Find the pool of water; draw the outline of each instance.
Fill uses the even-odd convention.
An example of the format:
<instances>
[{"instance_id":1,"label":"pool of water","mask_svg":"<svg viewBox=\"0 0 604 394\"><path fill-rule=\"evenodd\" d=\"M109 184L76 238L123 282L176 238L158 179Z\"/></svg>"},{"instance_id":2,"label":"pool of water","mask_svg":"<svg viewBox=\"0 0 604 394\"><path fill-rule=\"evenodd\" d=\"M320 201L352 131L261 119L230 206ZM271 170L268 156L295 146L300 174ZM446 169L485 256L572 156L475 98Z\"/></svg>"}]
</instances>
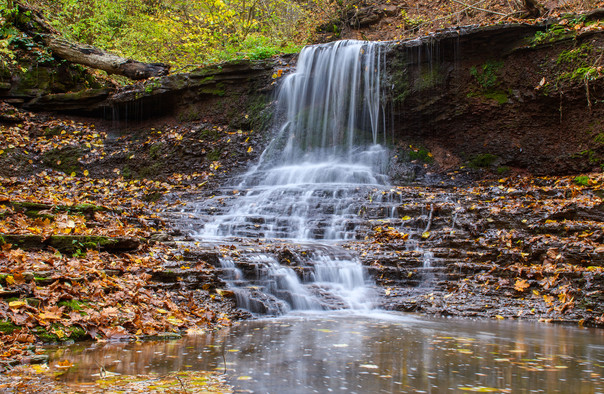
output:
<instances>
[{"instance_id":1,"label":"pool of water","mask_svg":"<svg viewBox=\"0 0 604 394\"><path fill-rule=\"evenodd\" d=\"M420 393L504 392L517 393L604 393L604 330L511 321L479 321L455 319L432 319L406 314L379 312L356 314L351 312L298 314L278 318L247 321L225 330L168 341L80 344L51 350L51 366L67 359L75 365L59 378L72 384L81 384L98 379L101 366L109 372L130 375L199 370L218 371L227 375L227 379L237 392L270 393L389 393L399 392Z\"/></svg>"}]
</instances>

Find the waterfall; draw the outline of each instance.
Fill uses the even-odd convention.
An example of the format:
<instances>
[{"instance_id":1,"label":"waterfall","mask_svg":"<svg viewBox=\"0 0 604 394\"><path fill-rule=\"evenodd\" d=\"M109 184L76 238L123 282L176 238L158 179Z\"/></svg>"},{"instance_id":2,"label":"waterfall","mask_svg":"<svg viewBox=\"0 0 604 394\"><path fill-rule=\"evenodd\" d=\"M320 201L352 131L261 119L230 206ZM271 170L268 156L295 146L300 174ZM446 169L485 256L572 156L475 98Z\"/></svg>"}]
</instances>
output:
<instances>
[{"instance_id":1,"label":"waterfall","mask_svg":"<svg viewBox=\"0 0 604 394\"><path fill-rule=\"evenodd\" d=\"M387 150L384 146L386 135L385 119L381 98L385 51L381 44L361 41L340 41L340 42L305 47L299 55L296 72L284 77L277 98L275 136L263 153L258 163L244 176L235 193L226 192L218 199L223 206L204 207L204 212L216 212L196 235L199 239L234 237L253 239L326 240L333 241L355 239L363 219L358 215L370 190L387 185L386 169L388 160ZM282 267L273 257L249 257L246 264L261 265L262 269L246 270L257 272L248 279L254 282L252 291L237 283L239 304L253 310L330 309L328 298L339 308L368 308L367 282L360 262L351 256L317 247L310 260L303 262L313 270L309 278L299 277L290 267ZM265 295L280 300L276 307L253 307L259 303L251 299L260 286Z\"/></svg>"}]
</instances>

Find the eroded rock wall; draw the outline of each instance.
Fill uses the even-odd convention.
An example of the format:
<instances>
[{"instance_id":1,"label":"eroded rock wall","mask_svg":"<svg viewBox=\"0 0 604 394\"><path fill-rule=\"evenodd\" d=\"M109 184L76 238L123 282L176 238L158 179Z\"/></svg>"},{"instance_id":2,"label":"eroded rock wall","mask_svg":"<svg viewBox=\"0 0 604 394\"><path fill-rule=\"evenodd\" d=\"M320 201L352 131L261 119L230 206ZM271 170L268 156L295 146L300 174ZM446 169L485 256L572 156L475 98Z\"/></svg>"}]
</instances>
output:
<instances>
[{"instance_id":1,"label":"eroded rock wall","mask_svg":"<svg viewBox=\"0 0 604 394\"><path fill-rule=\"evenodd\" d=\"M538 174L570 173L599 170L604 163L603 125L604 113L604 85L601 70L604 34L597 30L576 34L543 26L507 25L450 32L394 45L388 55L388 105L392 118L392 136L394 144L404 148L410 145L423 147L432 153L437 164L445 168L463 165L486 167L504 172L510 168L518 168Z\"/></svg>"}]
</instances>

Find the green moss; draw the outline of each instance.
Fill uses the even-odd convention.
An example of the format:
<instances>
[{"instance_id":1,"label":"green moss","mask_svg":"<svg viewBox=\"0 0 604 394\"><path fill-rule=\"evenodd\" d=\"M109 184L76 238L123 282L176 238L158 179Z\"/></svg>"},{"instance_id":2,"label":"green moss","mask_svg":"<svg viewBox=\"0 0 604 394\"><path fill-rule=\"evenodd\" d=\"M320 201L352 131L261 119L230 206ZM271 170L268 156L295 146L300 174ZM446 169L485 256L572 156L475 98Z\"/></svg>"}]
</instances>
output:
<instances>
[{"instance_id":1,"label":"green moss","mask_svg":"<svg viewBox=\"0 0 604 394\"><path fill-rule=\"evenodd\" d=\"M533 46L552 43L558 41L574 37L576 33L571 27L572 23L569 25L565 26L554 24L544 31L537 31L530 41L529 44Z\"/></svg>"},{"instance_id":2,"label":"green moss","mask_svg":"<svg viewBox=\"0 0 604 394\"><path fill-rule=\"evenodd\" d=\"M491 154L487 153L485 154L481 154L474 157L468 162L468 166L472 168L486 168L490 167L497 161L498 157L498 156Z\"/></svg>"},{"instance_id":3,"label":"green moss","mask_svg":"<svg viewBox=\"0 0 604 394\"><path fill-rule=\"evenodd\" d=\"M511 168L508 166L501 166L497 168L497 173L500 175L506 175L510 173L511 172Z\"/></svg>"},{"instance_id":4,"label":"green moss","mask_svg":"<svg viewBox=\"0 0 604 394\"><path fill-rule=\"evenodd\" d=\"M159 200L163 197L163 194L160 192L149 192L151 193L146 193L146 194L142 196L142 200L148 202L155 202Z\"/></svg>"},{"instance_id":5,"label":"green moss","mask_svg":"<svg viewBox=\"0 0 604 394\"><path fill-rule=\"evenodd\" d=\"M584 44L579 47L571 50L565 50L561 52L558 56L556 64L560 65L565 64L572 64L581 63L585 62L589 55L594 49L592 45L588 44Z\"/></svg>"},{"instance_id":6,"label":"green moss","mask_svg":"<svg viewBox=\"0 0 604 394\"><path fill-rule=\"evenodd\" d=\"M594 142L598 143L599 144L604 144L604 133L598 133L594 138Z\"/></svg>"},{"instance_id":7,"label":"green moss","mask_svg":"<svg viewBox=\"0 0 604 394\"><path fill-rule=\"evenodd\" d=\"M71 206L59 206L55 207L55 210L64 210L68 212L75 213L91 213L95 212L108 211L108 209L102 206L91 204L84 203Z\"/></svg>"},{"instance_id":8,"label":"green moss","mask_svg":"<svg viewBox=\"0 0 604 394\"><path fill-rule=\"evenodd\" d=\"M56 235L48 238L47 243L54 248L64 253L68 253L72 254L79 250L81 254L82 251L90 249L95 250L107 248L110 249L120 241L112 238L100 236L62 236Z\"/></svg>"},{"instance_id":9,"label":"green moss","mask_svg":"<svg viewBox=\"0 0 604 394\"><path fill-rule=\"evenodd\" d=\"M156 143L150 146L149 151L149 156L153 159L158 159L160 156L160 152L163 147L163 143L159 142L160 143Z\"/></svg>"},{"instance_id":10,"label":"green moss","mask_svg":"<svg viewBox=\"0 0 604 394\"><path fill-rule=\"evenodd\" d=\"M156 176L161 173L164 166L164 165L163 161L159 161L154 163L149 166L141 168L137 173L137 177L140 178L151 178Z\"/></svg>"},{"instance_id":11,"label":"green moss","mask_svg":"<svg viewBox=\"0 0 604 394\"><path fill-rule=\"evenodd\" d=\"M199 91L200 93L219 96L221 97L225 95L226 91L224 83L220 82L221 83L218 83L214 86L205 86L200 88Z\"/></svg>"},{"instance_id":12,"label":"green moss","mask_svg":"<svg viewBox=\"0 0 604 394\"><path fill-rule=\"evenodd\" d=\"M83 153L80 148L70 146L51 150L45 153L43 156L42 160L45 165L56 170L61 171L67 174L75 173L79 172L81 168L79 160Z\"/></svg>"},{"instance_id":13,"label":"green moss","mask_svg":"<svg viewBox=\"0 0 604 394\"><path fill-rule=\"evenodd\" d=\"M571 157L576 159L579 158L587 161L590 165L604 164L604 157L600 154L590 149L573 154Z\"/></svg>"},{"instance_id":14,"label":"green moss","mask_svg":"<svg viewBox=\"0 0 604 394\"><path fill-rule=\"evenodd\" d=\"M51 325L49 329L41 326L38 326L32 329L32 331L36 337L40 340L47 343L63 342L70 341L79 341L90 338L89 337L85 330L81 327L76 325L69 327L65 327L64 325L55 323ZM52 331L62 331L64 335L60 337Z\"/></svg>"},{"instance_id":15,"label":"green moss","mask_svg":"<svg viewBox=\"0 0 604 394\"><path fill-rule=\"evenodd\" d=\"M589 186L590 178L587 176L578 176L574 178L573 182L578 185L583 186Z\"/></svg>"},{"instance_id":16,"label":"green moss","mask_svg":"<svg viewBox=\"0 0 604 394\"><path fill-rule=\"evenodd\" d=\"M64 129L60 126L56 126L50 127L52 126L48 126L44 128L44 136L47 137L51 137L58 136L62 133L60 132Z\"/></svg>"},{"instance_id":17,"label":"green moss","mask_svg":"<svg viewBox=\"0 0 604 394\"><path fill-rule=\"evenodd\" d=\"M429 89L438 85L443 82L443 76L441 75L439 67L435 65L430 67L423 67L420 73L419 81L417 81L417 86L419 90Z\"/></svg>"},{"instance_id":18,"label":"green moss","mask_svg":"<svg viewBox=\"0 0 604 394\"><path fill-rule=\"evenodd\" d=\"M85 302L74 299L70 299L72 300L65 300L58 302L57 306L64 306L74 311L80 311L87 307L89 305Z\"/></svg>"},{"instance_id":19,"label":"green moss","mask_svg":"<svg viewBox=\"0 0 604 394\"><path fill-rule=\"evenodd\" d=\"M215 141L219 139L220 139L220 134L217 130L213 129L205 129L207 130L202 130L200 134L200 139L204 141Z\"/></svg>"},{"instance_id":20,"label":"green moss","mask_svg":"<svg viewBox=\"0 0 604 394\"><path fill-rule=\"evenodd\" d=\"M233 128L251 130L265 130L270 126L273 112L270 108L267 108L269 101L268 96L262 94L258 94L247 98L248 100L244 114L233 113L231 117L234 121L230 123Z\"/></svg>"},{"instance_id":21,"label":"green moss","mask_svg":"<svg viewBox=\"0 0 604 394\"><path fill-rule=\"evenodd\" d=\"M482 89L486 91L492 90L494 88L498 85L498 74L499 70L503 67L503 62L499 61L489 61L483 65L478 67L476 66L471 67L470 72L471 75Z\"/></svg>"},{"instance_id":22,"label":"green moss","mask_svg":"<svg viewBox=\"0 0 604 394\"><path fill-rule=\"evenodd\" d=\"M222 152L221 149L217 148L207 154L206 157L209 161L215 161L219 160Z\"/></svg>"},{"instance_id":23,"label":"green moss","mask_svg":"<svg viewBox=\"0 0 604 394\"><path fill-rule=\"evenodd\" d=\"M491 92L486 92L482 95L486 98L494 100L500 105L505 104L509 102L509 98L507 93L502 91L493 91Z\"/></svg>"},{"instance_id":24,"label":"green moss","mask_svg":"<svg viewBox=\"0 0 604 394\"><path fill-rule=\"evenodd\" d=\"M0 321L0 332L10 335L11 334L19 327L10 321Z\"/></svg>"},{"instance_id":25,"label":"green moss","mask_svg":"<svg viewBox=\"0 0 604 394\"><path fill-rule=\"evenodd\" d=\"M434 160L433 155L429 151L429 150L421 146L417 147L410 146L407 152L407 157L408 155L409 160L413 161L414 160L418 160L425 163L432 163Z\"/></svg>"}]
</instances>

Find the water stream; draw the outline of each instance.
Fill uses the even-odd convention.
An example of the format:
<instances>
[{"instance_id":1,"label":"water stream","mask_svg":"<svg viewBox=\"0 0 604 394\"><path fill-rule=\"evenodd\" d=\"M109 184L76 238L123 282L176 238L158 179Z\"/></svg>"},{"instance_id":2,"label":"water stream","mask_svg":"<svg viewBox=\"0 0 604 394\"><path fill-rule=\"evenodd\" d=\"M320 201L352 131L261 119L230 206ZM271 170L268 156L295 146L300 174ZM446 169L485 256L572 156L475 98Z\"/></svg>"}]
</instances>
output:
<instances>
[{"instance_id":1,"label":"water stream","mask_svg":"<svg viewBox=\"0 0 604 394\"><path fill-rule=\"evenodd\" d=\"M482 321L421 318L413 315L375 312L359 314L344 311L319 314L291 314L286 317L243 322L227 330L198 336L189 336L178 341L137 343L98 343L92 346L82 344L60 349L51 356L51 366L62 360L74 362L78 368L62 375L59 379L79 386L98 379L99 365L104 365L108 372L130 375L155 373L161 375L176 371L212 370L227 374L236 392L263 393L453 393L476 392L514 393L604 393L604 331L515 321Z\"/></svg>"},{"instance_id":2,"label":"water stream","mask_svg":"<svg viewBox=\"0 0 604 394\"><path fill-rule=\"evenodd\" d=\"M357 41L342 41L329 44L306 47L300 54L296 71L282 81L277 99L275 135L259 161L242 179L240 183L224 190L223 195L199 206L198 215L208 214L206 223L193 235L200 240L223 240L230 237L258 239L288 239L296 242L349 240L359 237L357 230L363 219L357 215L372 190L385 187L388 182L385 174L388 160L388 152L384 146L386 129L381 100L381 88L384 71L383 44ZM351 255L323 243L312 248L312 259L306 259L307 276L301 274L271 255L250 255L244 264L255 265L254 275L231 277L230 284L237 296L239 306L255 313L279 314L293 310L315 310L353 308L367 309L371 308L370 282L364 275L360 262ZM236 263L231 260L222 262L222 267L235 273Z\"/></svg>"},{"instance_id":3,"label":"water stream","mask_svg":"<svg viewBox=\"0 0 604 394\"><path fill-rule=\"evenodd\" d=\"M254 167L237 183L223 188L221 194L194 207L195 238L205 245L228 245L238 252L220 259L222 275L236 295L238 306L257 314L282 317L245 321L219 332L188 336L178 341L80 344L61 348L51 354L51 366L69 359L76 367L63 372L59 379L77 386L98 379L99 368L113 373L129 375L199 370L225 372L237 392L268 393L432 393L457 392L538 393L604 393L604 331L509 321L481 321L420 318L414 315L374 311L374 288L357 256L337 245L360 237L369 216L394 216L404 196L388 189L386 131L381 101L384 47L375 43L346 41L305 48L299 56L297 72L286 77L279 92L275 137ZM434 253L420 250L411 238L407 247L416 252L427 273L437 265ZM417 237L430 229L433 205L424 223L409 231ZM274 245L275 253L253 247L254 242ZM428 273L418 286L430 286L434 277Z\"/></svg>"}]
</instances>

